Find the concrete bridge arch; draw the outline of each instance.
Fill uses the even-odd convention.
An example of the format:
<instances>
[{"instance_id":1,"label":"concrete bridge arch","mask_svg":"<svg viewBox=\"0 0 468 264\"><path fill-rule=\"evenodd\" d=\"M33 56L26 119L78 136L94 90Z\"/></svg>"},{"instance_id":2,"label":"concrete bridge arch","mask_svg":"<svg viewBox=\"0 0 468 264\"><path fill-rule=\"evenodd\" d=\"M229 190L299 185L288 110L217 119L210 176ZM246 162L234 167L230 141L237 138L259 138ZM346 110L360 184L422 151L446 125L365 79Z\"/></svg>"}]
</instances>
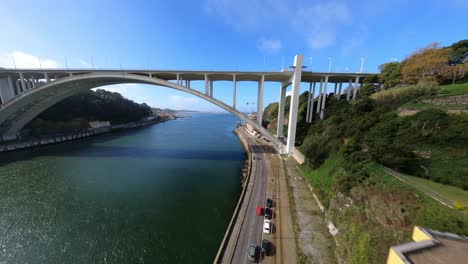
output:
<instances>
[{"instance_id":1,"label":"concrete bridge arch","mask_svg":"<svg viewBox=\"0 0 468 264\"><path fill-rule=\"evenodd\" d=\"M243 121L251 125L274 143L274 144L281 153L283 144L267 130L260 126L256 121L248 119L245 115L232 107L206 94L182 85L158 78L129 73L103 72L75 75L55 80L42 85L34 89L28 90L4 104L0 108L0 132L4 138L10 138L15 137L20 130L39 114L55 104L73 95L81 93L91 89L107 85L131 83L150 84L170 88L191 94L207 101L221 108L238 117Z\"/></svg>"}]
</instances>

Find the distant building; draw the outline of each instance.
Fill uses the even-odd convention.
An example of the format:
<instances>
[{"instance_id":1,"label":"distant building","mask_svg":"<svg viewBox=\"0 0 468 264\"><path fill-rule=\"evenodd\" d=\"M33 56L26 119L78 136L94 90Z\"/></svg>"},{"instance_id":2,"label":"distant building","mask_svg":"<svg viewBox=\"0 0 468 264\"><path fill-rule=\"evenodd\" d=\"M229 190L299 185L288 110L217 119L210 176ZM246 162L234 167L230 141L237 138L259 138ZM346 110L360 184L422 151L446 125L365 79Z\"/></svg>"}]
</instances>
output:
<instances>
[{"instance_id":1,"label":"distant building","mask_svg":"<svg viewBox=\"0 0 468 264\"><path fill-rule=\"evenodd\" d=\"M106 127L110 127L110 122L108 121L91 121L90 123L89 121L89 126L94 129L99 128Z\"/></svg>"},{"instance_id":2,"label":"distant building","mask_svg":"<svg viewBox=\"0 0 468 264\"><path fill-rule=\"evenodd\" d=\"M430 263L437 264L445 264L443 263L457 264L468 263L468 237L445 232L441 232L416 226L414 227L412 237L414 241L396 246L391 247L389 253L387 260L387 264L426 264Z\"/></svg>"}]
</instances>

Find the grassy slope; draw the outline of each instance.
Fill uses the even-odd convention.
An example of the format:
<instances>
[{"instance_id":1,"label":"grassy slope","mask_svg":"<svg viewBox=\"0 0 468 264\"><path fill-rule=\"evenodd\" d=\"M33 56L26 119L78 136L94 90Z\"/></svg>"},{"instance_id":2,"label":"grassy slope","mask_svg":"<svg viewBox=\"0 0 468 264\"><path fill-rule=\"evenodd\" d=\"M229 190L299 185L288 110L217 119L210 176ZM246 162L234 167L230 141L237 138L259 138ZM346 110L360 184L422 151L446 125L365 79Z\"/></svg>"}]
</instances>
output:
<instances>
[{"instance_id":1,"label":"grassy slope","mask_svg":"<svg viewBox=\"0 0 468 264\"><path fill-rule=\"evenodd\" d=\"M466 205L468 205L468 192L456 187L446 185L435 182L425 179L413 176L405 175L406 180L410 185L413 182L417 184L425 186L436 192L447 199L452 201L452 203L456 201L461 202Z\"/></svg>"},{"instance_id":2,"label":"grassy slope","mask_svg":"<svg viewBox=\"0 0 468 264\"><path fill-rule=\"evenodd\" d=\"M441 90L444 95L450 96L459 95L468 94L468 81L467 83L450 85L445 85L441 86Z\"/></svg>"},{"instance_id":3,"label":"grassy slope","mask_svg":"<svg viewBox=\"0 0 468 264\"><path fill-rule=\"evenodd\" d=\"M333 189L333 175L337 172L344 160L340 155L336 154L327 159L325 163L318 169L315 170L306 165L302 165L300 169L309 182L313 183L314 189L319 198L323 203L328 204L330 200Z\"/></svg>"},{"instance_id":4,"label":"grassy slope","mask_svg":"<svg viewBox=\"0 0 468 264\"><path fill-rule=\"evenodd\" d=\"M441 90L441 95L423 97L425 99L436 98L453 96L462 95L468 95L468 83L464 83L462 84L446 85L440 86ZM460 109L468 109L468 104L460 104L442 105L438 105L414 101L404 105L403 108L416 109L427 109L432 108L447 109L451 109L455 108Z\"/></svg>"},{"instance_id":5,"label":"grassy slope","mask_svg":"<svg viewBox=\"0 0 468 264\"><path fill-rule=\"evenodd\" d=\"M345 206L338 210L333 208L328 211L340 231L340 235L337 238L340 244L340 253L346 257L347 263L372 263L381 262L388 252L388 248L393 245L411 241L411 229L413 225L419 225L438 230L449 231L468 235L468 217L461 212L446 207L408 185L389 175L382 170L380 165L370 162L368 166L379 183L373 186L359 186L353 189L350 194L354 201L351 207ZM335 196L333 189L333 177L340 170L344 160L339 154L334 154L328 158L323 165L316 169L312 169L302 165L301 170L306 178L311 184L324 205L329 208L337 203L330 199ZM453 187L437 185L437 189L444 193L451 192Z\"/></svg>"}]
</instances>

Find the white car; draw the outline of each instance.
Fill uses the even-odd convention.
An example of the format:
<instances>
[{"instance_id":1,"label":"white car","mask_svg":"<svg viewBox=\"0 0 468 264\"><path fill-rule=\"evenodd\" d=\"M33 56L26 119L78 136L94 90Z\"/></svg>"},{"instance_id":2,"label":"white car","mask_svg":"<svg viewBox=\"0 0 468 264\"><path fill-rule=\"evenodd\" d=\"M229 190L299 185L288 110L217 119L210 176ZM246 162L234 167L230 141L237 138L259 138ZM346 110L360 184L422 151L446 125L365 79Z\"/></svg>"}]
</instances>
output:
<instances>
[{"instance_id":1,"label":"white car","mask_svg":"<svg viewBox=\"0 0 468 264\"><path fill-rule=\"evenodd\" d=\"M271 232L271 224L270 220L265 219L264 222L263 228L263 232L266 233L270 234Z\"/></svg>"}]
</instances>

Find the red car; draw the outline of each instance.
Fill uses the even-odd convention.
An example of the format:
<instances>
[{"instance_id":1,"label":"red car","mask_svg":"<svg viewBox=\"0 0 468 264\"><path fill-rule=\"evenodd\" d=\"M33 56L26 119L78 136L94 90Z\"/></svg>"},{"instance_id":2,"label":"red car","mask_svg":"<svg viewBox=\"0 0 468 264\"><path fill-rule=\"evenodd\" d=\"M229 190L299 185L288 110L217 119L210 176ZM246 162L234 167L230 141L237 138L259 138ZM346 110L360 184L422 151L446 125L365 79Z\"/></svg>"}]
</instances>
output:
<instances>
[{"instance_id":1,"label":"red car","mask_svg":"<svg viewBox=\"0 0 468 264\"><path fill-rule=\"evenodd\" d=\"M256 209L256 213L258 216L262 216L263 210L264 209L260 206L257 206Z\"/></svg>"}]
</instances>

